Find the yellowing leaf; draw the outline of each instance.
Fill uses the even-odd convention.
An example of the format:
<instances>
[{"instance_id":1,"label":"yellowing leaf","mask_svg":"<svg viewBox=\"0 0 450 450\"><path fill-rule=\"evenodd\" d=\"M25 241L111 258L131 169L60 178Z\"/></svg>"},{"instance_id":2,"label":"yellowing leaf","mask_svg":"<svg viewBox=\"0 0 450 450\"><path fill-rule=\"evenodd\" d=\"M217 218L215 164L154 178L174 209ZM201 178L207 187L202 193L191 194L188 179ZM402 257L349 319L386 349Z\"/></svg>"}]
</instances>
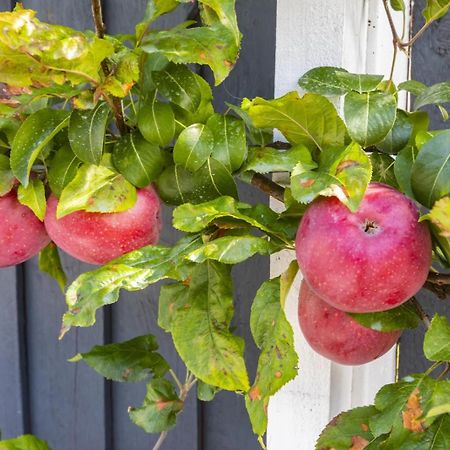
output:
<instances>
[{"instance_id":1,"label":"yellowing leaf","mask_svg":"<svg viewBox=\"0 0 450 450\"><path fill-rule=\"evenodd\" d=\"M450 197L447 196L437 201L429 213L421 218L421 220L427 219L434 223L438 228L442 236L446 238L450 238Z\"/></svg>"}]
</instances>

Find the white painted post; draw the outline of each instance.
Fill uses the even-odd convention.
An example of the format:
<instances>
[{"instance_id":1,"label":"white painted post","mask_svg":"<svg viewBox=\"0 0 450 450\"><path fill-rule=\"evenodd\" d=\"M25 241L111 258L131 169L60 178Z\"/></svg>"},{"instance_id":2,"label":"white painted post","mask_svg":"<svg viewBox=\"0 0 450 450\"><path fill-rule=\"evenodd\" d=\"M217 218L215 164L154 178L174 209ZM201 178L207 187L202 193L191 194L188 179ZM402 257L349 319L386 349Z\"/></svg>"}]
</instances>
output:
<instances>
[{"instance_id":1,"label":"white painted post","mask_svg":"<svg viewBox=\"0 0 450 450\"><path fill-rule=\"evenodd\" d=\"M275 97L298 88L297 80L303 73L314 67L324 65L343 67L351 72L389 75L393 51L391 32L380 0L278 0L277 13L277 32ZM294 328L296 349L299 355L299 376L280 391L269 403L268 450L313 450L320 432L330 419L342 411L357 406L372 403L376 392L383 385L395 380L395 349L375 362L359 367L348 367L333 363L313 352L304 339L299 329L297 318L298 279L286 302L286 312ZM286 269L289 263L295 256L292 252L282 252L271 258L271 275L276 276ZM404 55L398 56L394 80L405 81L408 75L408 62ZM398 30L402 28L401 14L396 14ZM282 207L278 201L272 200L271 205L275 209Z\"/></svg>"}]
</instances>

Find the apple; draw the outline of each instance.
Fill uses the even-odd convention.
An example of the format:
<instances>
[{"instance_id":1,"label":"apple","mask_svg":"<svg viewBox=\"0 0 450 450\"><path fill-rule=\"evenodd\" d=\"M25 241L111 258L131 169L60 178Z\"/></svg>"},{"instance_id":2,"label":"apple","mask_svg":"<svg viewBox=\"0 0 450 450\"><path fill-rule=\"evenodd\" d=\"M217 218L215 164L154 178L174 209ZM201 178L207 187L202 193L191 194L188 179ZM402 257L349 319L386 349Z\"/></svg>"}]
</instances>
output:
<instances>
[{"instance_id":1,"label":"apple","mask_svg":"<svg viewBox=\"0 0 450 450\"><path fill-rule=\"evenodd\" d=\"M126 211L113 213L95 213L83 211L77 211L59 219L55 218L58 200L54 195L49 196L45 221L45 226L50 237L59 247L72 256L82 261L93 264L103 264L133 250L158 242L161 228L160 211L160 201L154 189L151 186L137 190L137 200L134 206Z\"/></svg>"},{"instance_id":2,"label":"apple","mask_svg":"<svg viewBox=\"0 0 450 450\"><path fill-rule=\"evenodd\" d=\"M43 224L28 207L18 203L16 191L14 189L0 198L0 267L7 267L21 263L29 259L35 255L47 245L50 241Z\"/></svg>"},{"instance_id":3,"label":"apple","mask_svg":"<svg viewBox=\"0 0 450 450\"><path fill-rule=\"evenodd\" d=\"M310 286L320 297L333 306L346 312L371 312L387 310L396 307L411 298L422 286L426 280L431 262L431 240L427 225L418 222L419 213L415 204L400 192L388 186L378 183L370 183L357 213L353 213L335 197L321 198L309 205L299 226L296 238L296 253L298 262L304 277Z\"/></svg>"},{"instance_id":4,"label":"apple","mask_svg":"<svg viewBox=\"0 0 450 450\"><path fill-rule=\"evenodd\" d=\"M364 327L358 323L346 313L333 307L324 301L315 293L311 289L303 279L300 290L298 312L299 324L305 338L309 344L316 352L329 359L338 363L348 365L358 365L367 363L385 354L396 342L401 335L401 331L387 332L380 332Z\"/></svg>"}]
</instances>

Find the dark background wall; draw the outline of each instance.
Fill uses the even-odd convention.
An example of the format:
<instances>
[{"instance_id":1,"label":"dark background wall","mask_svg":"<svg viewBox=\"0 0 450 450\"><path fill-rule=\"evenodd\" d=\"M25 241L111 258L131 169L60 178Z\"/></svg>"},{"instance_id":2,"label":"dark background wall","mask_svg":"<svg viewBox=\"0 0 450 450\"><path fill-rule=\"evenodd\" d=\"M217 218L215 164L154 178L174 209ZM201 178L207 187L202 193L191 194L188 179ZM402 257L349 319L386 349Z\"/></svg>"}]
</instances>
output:
<instances>
[{"instance_id":1,"label":"dark background wall","mask_svg":"<svg viewBox=\"0 0 450 450\"><path fill-rule=\"evenodd\" d=\"M140 405L145 395L145 383L129 384L107 382L84 364L67 363L67 359L98 344L121 341L150 332L156 335L162 352L181 377L185 375L183 366L174 349L169 336L156 326L158 287L152 287L143 292L123 294L118 304L100 311L95 327L72 330L61 342L57 339L62 315L66 309L63 296L54 282L39 272L35 259L19 267L0 270L0 300L2 307L0 319L0 427L4 439L31 432L48 441L52 450L142 450L151 448L158 436L148 435L128 420L127 407ZM242 96L273 96L275 44L276 0L240 0L237 5L240 25L244 38L240 59L232 74L215 92L217 108L225 101L239 104ZM171 431L163 448L169 450L250 450L259 448L250 427L242 398L230 393L220 393L212 403L197 402L192 394L175 430ZM248 327L251 302L258 287L269 275L269 258L256 258L234 269L236 315L233 326L246 341L246 357L252 378L256 368L257 354ZM93 27L90 11L90 0L24 0L24 6L37 10L40 20L64 24L81 30ZM144 12L146 0L104 0L104 14L108 33L131 33ZM63 263L71 280L90 267L64 255ZM162 28L185 20L191 6L187 5L158 23ZM176 239L176 232L170 228L171 210L165 207L162 243L170 243ZM252 189L240 186L242 200L253 202L266 202L267 198ZM10 10L10 1L0 0L0 10Z\"/></svg>"},{"instance_id":2,"label":"dark background wall","mask_svg":"<svg viewBox=\"0 0 450 450\"><path fill-rule=\"evenodd\" d=\"M450 14L432 24L426 32L415 44L413 48L411 64L412 78L428 85L450 80ZM419 329L404 332L400 341L400 360L399 375L404 376L411 373L416 373L426 370L430 365L423 354L422 348L425 329L422 325ZM428 291L423 290L416 296L430 317L436 313L449 316L450 310L448 301L440 300ZM415 33L425 24L421 13L425 6L427 0L416 0L414 5L413 26L413 32ZM449 128L449 122L444 122L437 107L424 107L430 114L431 118L430 129ZM447 110L450 105L446 104Z\"/></svg>"}]
</instances>

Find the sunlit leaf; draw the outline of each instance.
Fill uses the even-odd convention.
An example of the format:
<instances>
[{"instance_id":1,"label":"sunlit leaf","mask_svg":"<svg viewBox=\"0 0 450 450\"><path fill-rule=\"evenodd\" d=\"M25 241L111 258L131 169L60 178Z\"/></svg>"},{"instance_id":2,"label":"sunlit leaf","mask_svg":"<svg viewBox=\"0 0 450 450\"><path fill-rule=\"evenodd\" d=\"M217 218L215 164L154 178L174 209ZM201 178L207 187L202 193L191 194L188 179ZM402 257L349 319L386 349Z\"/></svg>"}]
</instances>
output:
<instances>
[{"instance_id":1,"label":"sunlit leaf","mask_svg":"<svg viewBox=\"0 0 450 450\"><path fill-rule=\"evenodd\" d=\"M242 108L249 113L254 125L259 128L277 128L292 143L315 147L321 150L325 147L343 145L346 135L345 125L339 117L332 103L325 98L315 94L307 94L301 98L297 92L291 92L280 98L272 100L257 98L251 101L244 100Z\"/></svg>"},{"instance_id":2,"label":"sunlit leaf","mask_svg":"<svg viewBox=\"0 0 450 450\"><path fill-rule=\"evenodd\" d=\"M345 94L348 90L347 88L343 86L340 79L337 75L337 72L346 72L345 69L334 67L324 66L311 69L307 72L299 79L298 84L306 91L322 95L337 96Z\"/></svg>"},{"instance_id":3,"label":"sunlit leaf","mask_svg":"<svg viewBox=\"0 0 450 450\"><path fill-rule=\"evenodd\" d=\"M426 6L422 13L424 17L427 22L438 19L444 16L448 11L450 7L450 1L446 0L427 0Z\"/></svg>"},{"instance_id":4,"label":"sunlit leaf","mask_svg":"<svg viewBox=\"0 0 450 450\"><path fill-rule=\"evenodd\" d=\"M267 409L270 397L276 393L283 386L297 375L298 358L294 348L293 332L282 307L280 277L265 282L258 291L252 306L250 321L251 331L256 344L261 350L255 381L246 396L246 406L252 423L253 431L258 435L263 435L267 427Z\"/></svg>"},{"instance_id":5,"label":"sunlit leaf","mask_svg":"<svg viewBox=\"0 0 450 450\"><path fill-rule=\"evenodd\" d=\"M79 168L77 173L71 182L66 185L61 194L57 209L57 218L61 218L75 211L84 210L88 212L117 212L124 211L132 207L135 203L137 198L136 189L121 175L116 173L104 166L97 166L86 164Z\"/></svg>"},{"instance_id":6,"label":"sunlit leaf","mask_svg":"<svg viewBox=\"0 0 450 450\"><path fill-rule=\"evenodd\" d=\"M45 216L46 210L46 203L45 188L43 182L39 179L32 179L27 186L19 185L17 192L17 198L20 203L30 208L39 219L41 221L43 221Z\"/></svg>"},{"instance_id":7,"label":"sunlit leaf","mask_svg":"<svg viewBox=\"0 0 450 450\"><path fill-rule=\"evenodd\" d=\"M450 238L450 197L447 196L441 199L434 204L433 207L429 213L421 217L421 221L425 219L429 220L435 224L439 230L441 235L446 238Z\"/></svg>"},{"instance_id":8,"label":"sunlit leaf","mask_svg":"<svg viewBox=\"0 0 450 450\"><path fill-rule=\"evenodd\" d=\"M41 440L34 436L30 435L24 435L17 438L6 440L0 441L0 450L51 450L46 441Z\"/></svg>"}]
</instances>

